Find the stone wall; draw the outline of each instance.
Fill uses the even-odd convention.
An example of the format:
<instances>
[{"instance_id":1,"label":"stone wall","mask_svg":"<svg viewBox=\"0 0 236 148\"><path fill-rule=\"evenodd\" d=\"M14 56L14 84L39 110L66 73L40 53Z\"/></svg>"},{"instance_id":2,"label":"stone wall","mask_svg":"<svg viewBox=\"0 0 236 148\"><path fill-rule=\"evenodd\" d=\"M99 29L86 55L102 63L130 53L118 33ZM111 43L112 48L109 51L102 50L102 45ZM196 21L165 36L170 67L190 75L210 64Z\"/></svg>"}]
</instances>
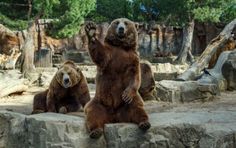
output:
<instances>
[{"instance_id":1,"label":"stone wall","mask_svg":"<svg viewBox=\"0 0 236 148\"><path fill-rule=\"evenodd\" d=\"M182 44L182 28L179 27L167 26L160 24L148 24L140 23L139 30L139 49L141 56L148 57L152 57L155 52L158 51L167 52L176 55L178 54L181 48ZM35 51L42 49L47 49L51 50L52 54L55 55L64 57L65 54L67 59L70 59L70 53L80 54L81 53L87 52L88 42L83 25L80 30L77 34L70 38L62 39L57 39L50 37L46 35L45 31L50 23L50 20L39 20L34 32L34 39ZM193 53L196 55L202 53L209 41L219 34L223 27L223 25L196 23L194 32L193 45ZM4 35L0 28L0 54L6 54L10 55L12 52L12 47L17 48L17 52L21 48L24 43L27 32L25 31L17 31L13 33L14 38L9 39ZM100 40L104 40L105 35L109 24L107 23L102 23L98 25L97 33ZM36 65L46 65L39 62L41 61L36 61L39 63ZM4 57L0 58L0 60L6 58ZM83 61L82 59L78 59L78 61ZM71 58L73 60L73 54ZM47 64L51 66L51 63ZM69 53L69 55L66 54Z\"/></svg>"},{"instance_id":2,"label":"stone wall","mask_svg":"<svg viewBox=\"0 0 236 148\"><path fill-rule=\"evenodd\" d=\"M139 51L142 56L149 56L158 50L165 52L170 52L175 55L177 55L181 49L183 36L182 32L182 28L178 27L171 26L167 26L159 24L150 25L148 24L140 24L139 31ZM219 25L204 23L196 23L194 32L193 43L192 48L193 46L193 54L198 55L202 53L206 46L212 39L218 35L223 28L223 25ZM62 49L67 50L74 49L80 51L87 51L87 40L83 26L80 31L80 32L73 37L68 39L58 40L53 39L46 36L46 45L52 47L51 44L54 46L55 50L61 52ZM98 24L98 29L97 33L100 40L104 40L105 35L109 24L107 23ZM56 41L59 44L54 45Z\"/></svg>"}]
</instances>

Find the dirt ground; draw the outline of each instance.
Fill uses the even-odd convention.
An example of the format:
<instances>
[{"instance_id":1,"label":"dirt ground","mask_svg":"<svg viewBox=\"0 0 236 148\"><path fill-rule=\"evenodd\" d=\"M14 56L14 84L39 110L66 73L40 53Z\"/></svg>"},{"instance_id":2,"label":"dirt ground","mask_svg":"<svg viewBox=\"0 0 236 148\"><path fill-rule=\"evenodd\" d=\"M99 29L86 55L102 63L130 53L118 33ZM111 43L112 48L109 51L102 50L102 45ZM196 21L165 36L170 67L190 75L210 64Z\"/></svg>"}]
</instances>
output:
<instances>
[{"instance_id":1,"label":"dirt ground","mask_svg":"<svg viewBox=\"0 0 236 148\"><path fill-rule=\"evenodd\" d=\"M220 96L219 95L217 99L207 102L196 102L180 104L176 104L165 102L151 101L145 102L145 107L148 113L157 112L176 112L197 111L206 111L227 110L236 111L236 91L225 91L227 92L222 92ZM27 115L31 113L32 109L32 105L33 97L37 92L42 91L46 88L36 87L30 87L27 91L20 95L14 95L3 98L0 98L0 110L7 110L22 113ZM94 96L94 92L95 86L91 85L90 84L91 96Z\"/></svg>"}]
</instances>

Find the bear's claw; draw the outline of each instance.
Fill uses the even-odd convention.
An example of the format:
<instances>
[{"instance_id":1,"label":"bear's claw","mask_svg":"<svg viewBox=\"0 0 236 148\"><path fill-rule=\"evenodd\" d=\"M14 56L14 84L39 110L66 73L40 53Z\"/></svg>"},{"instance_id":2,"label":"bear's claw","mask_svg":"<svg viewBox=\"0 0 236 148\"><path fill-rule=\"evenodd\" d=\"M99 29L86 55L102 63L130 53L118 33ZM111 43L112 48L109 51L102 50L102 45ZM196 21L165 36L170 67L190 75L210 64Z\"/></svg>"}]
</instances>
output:
<instances>
[{"instance_id":1,"label":"bear's claw","mask_svg":"<svg viewBox=\"0 0 236 148\"><path fill-rule=\"evenodd\" d=\"M124 102L130 104L133 100L133 91L132 93L131 89L127 89L123 92L122 96L122 100L123 98Z\"/></svg>"},{"instance_id":2,"label":"bear's claw","mask_svg":"<svg viewBox=\"0 0 236 148\"><path fill-rule=\"evenodd\" d=\"M145 131L149 129L151 126L151 124L147 121L145 122L143 122L139 123L139 128Z\"/></svg>"},{"instance_id":3,"label":"bear's claw","mask_svg":"<svg viewBox=\"0 0 236 148\"><path fill-rule=\"evenodd\" d=\"M101 136L103 132L104 131L100 128L96 129L90 132L90 135L89 133L90 138L94 139L98 139L100 136L101 138Z\"/></svg>"}]
</instances>

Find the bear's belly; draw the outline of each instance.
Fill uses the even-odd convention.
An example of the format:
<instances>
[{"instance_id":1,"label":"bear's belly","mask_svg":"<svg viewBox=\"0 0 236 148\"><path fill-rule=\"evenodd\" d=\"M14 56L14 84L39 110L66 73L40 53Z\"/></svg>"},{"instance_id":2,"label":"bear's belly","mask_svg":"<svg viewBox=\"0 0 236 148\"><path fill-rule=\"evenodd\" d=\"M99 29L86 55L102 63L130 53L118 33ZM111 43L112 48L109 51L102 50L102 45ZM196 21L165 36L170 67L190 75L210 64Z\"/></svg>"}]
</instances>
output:
<instances>
[{"instance_id":1,"label":"bear's belly","mask_svg":"<svg viewBox=\"0 0 236 148\"><path fill-rule=\"evenodd\" d=\"M102 76L97 76L96 83L96 91L95 98L99 100L101 103L107 107L113 108L114 109L119 107L123 102L122 97L121 97L123 92L125 89L126 88L122 82L121 78L117 77L113 77L107 76L106 78L103 74Z\"/></svg>"}]
</instances>

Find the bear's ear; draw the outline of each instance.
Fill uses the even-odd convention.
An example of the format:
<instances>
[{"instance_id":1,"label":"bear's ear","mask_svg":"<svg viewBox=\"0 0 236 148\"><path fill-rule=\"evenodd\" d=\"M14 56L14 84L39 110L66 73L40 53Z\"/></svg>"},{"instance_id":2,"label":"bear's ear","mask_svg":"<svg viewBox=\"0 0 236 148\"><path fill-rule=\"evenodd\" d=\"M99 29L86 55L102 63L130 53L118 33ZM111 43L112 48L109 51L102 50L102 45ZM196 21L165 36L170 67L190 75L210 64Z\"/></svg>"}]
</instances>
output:
<instances>
[{"instance_id":1,"label":"bear's ear","mask_svg":"<svg viewBox=\"0 0 236 148\"><path fill-rule=\"evenodd\" d=\"M139 28L139 23L135 23L135 26L138 31Z\"/></svg>"},{"instance_id":2,"label":"bear's ear","mask_svg":"<svg viewBox=\"0 0 236 148\"><path fill-rule=\"evenodd\" d=\"M58 71L61 67L60 65L54 64L53 67L57 68Z\"/></svg>"},{"instance_id":3,"label":"bear's ear","mask_svg":"<svg viewBox=\"0 0 236 148\"><path fill-rule=\"evenodd\" d=\"M81 72L80 68L77 67L76 70L79 74Z\"/></svg>"}]
</instances>

